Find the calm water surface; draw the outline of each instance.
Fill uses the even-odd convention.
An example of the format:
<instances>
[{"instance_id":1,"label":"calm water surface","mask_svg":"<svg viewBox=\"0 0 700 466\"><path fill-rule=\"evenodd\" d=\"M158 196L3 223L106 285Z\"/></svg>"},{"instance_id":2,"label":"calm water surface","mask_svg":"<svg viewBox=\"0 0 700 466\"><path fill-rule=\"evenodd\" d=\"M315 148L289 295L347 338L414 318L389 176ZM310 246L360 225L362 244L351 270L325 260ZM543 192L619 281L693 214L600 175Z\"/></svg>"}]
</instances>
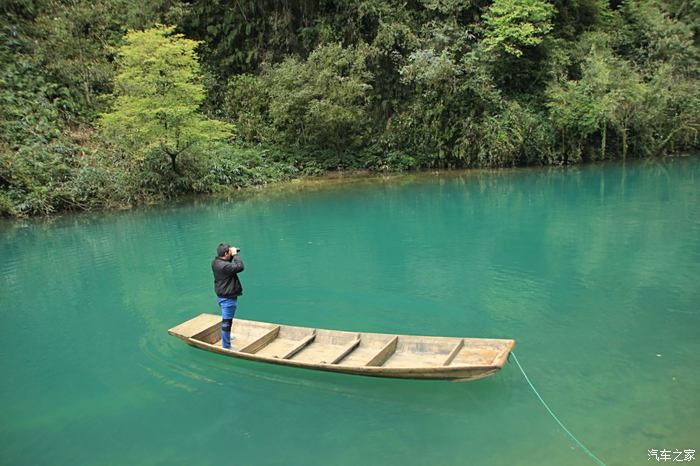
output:
<instances>
[{"instance_id":1,"label":"calm water surface","mask_svg":"<svg viewBox=\"0 0 700 466\"><path fill-rule=\"evenodd\" d=\"M688 158L657 162L614 164L566 169L526 169L328 183L302 190L266 191L233 199L188 203L175 207L0 224L0 373L0 464L113 465L135 464L262 465L319 464L348 465L581 465L594 464L558 427L530 391L514 363L490 378L468 383L383 380L286 368L235 360L191 348L166 333L166 329L201 312L217 313L209 263L220 240L243 247L245 292L237 315L242 318L345 330L434 335L516 338L518 357L541 393L565 424L608 465L648 464L648 449L700 449L700 158Z\"/></svg>"}]
</instances>

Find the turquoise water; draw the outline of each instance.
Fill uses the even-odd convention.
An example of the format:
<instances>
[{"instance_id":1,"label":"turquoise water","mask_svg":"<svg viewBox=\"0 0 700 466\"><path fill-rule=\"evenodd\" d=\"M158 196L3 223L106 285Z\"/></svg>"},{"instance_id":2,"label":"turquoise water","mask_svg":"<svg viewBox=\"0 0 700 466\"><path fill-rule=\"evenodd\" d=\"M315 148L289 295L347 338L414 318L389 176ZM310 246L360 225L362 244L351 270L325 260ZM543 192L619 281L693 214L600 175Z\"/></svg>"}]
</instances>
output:
<instances>
[{"instance_id":1,"label":"turquoise water","mask_svg":"<svg viewBox=\"0 0 700 466\"><path fill-rule=\"evenodd\" d=\"M389 333L516 338L518 357L542 395L570 430L609 465L648 464L648 449L700 449L700 158L662 161L591 166L567 169L531 169L407 176L397 178L314 183L304 189L269 190L225 199L187 202L171 207L0 224L0 325L4 332L0 349L0 409L0 464L38 464L365 465L550 465L594 464L555 424L527 386L514 363L487 379L465 383L376 379L295 369L241 361L197 350L166 334L167 329L201 312L217 312L209 266L216 245L223 239L241 247L246 266L238 317L316 327Z\"/></svg>"}]
</instances>

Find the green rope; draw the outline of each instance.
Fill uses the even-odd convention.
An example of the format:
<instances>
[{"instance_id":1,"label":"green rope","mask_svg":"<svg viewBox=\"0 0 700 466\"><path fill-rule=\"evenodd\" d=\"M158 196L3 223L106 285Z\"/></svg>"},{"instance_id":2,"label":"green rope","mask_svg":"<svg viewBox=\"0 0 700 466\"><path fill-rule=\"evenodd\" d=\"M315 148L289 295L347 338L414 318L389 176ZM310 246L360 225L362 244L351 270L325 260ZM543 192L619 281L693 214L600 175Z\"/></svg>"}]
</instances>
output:
<instances>
[{"instance_id":1,"label":"green rope","mask_svg":"<svg viewBox=\"0 0 700 466\"><path fill-rule=\"evenodd\" d=\"M566 433L575 441L577 445L600 465L605 466L607 465L594 454L567 429L550 408L535 388L520 364L515 353L511 352L510 355L512 355L523 376L537 397L553 418Z\"/></svg>"}]
</instances>

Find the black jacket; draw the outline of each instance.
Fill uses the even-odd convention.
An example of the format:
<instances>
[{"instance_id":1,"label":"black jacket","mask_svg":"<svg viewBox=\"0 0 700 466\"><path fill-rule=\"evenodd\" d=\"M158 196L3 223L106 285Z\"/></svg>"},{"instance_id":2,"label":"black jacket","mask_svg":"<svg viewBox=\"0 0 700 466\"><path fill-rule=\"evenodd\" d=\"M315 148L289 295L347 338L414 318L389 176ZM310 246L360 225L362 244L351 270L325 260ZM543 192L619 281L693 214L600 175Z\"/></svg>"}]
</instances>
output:
<instances>
[{"instance_id":1,"label":"black jacket","mask_svg":"<svg viewBox=\"0 0 700 466\"><path fill-rule=\"evenodd\" d=\"M211 265L214 276L214 289L217 296L224 298L234 298L241 295L243 291L242 286L237 274L244 270L244 265L239 255L234 255L231 261L227 261L219 257L214 258Z\"/></svg>"}]
</instances>

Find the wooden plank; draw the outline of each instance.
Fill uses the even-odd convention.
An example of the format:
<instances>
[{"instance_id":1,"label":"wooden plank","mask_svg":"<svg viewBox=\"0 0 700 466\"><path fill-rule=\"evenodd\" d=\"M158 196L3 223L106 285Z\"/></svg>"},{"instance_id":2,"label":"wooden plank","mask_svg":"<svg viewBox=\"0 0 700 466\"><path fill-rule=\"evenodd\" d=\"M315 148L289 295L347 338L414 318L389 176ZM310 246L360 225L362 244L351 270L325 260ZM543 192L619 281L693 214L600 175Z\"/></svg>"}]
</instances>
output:
<instances>
[{"instance_id":1,"label":"wooden plank","mask_svg":"<svg viewBox=\"0 0 700 466\"><path fill-rule=\"evenodd\" d=\"M268 332L256 340L247 345L239 350L241 352L250 354L254 354L269 344L277 338L279 334L281 327L278 325L272 329Z\"/></svg>"},{"instance_id":2,"label":"wooden plank","mask_svg":"<svg viewBox=\"0 0 700 466\"><path fill-rule=\"evenodd\" d=\"M343 349L339 355L332 360L329 364L336 364L338 363L358 347L361 341L360 334L358 334L357 339L352 342Z\"/></svg>"},{"instance_id":3,"label":"wooden plank","mask_svg":"<svg viewBox=\"0 0 700 466\"><path fill-rule=\"evenodd\" d=\"M366 365L367 366L380 366L384 364L391 356L395 351L397 346L398 340L398 336L394 336Z\"/></svg>"},{"instance_id":4,"label":"wooden plank","mask_svg":"<svg viewBox=\"0 0 700 466\"><path fill-rule=\"evenodd\" d=\"M289 359L308 345L313 342L316 336L316 331L315 329L311 332L313 333L300 341L298 345L288 351L288 353L283 356L282 359Z\"/></svg>"},{"instance_id":5,"label":"wooden plank","mask_svg":"<svg viewBox=\"0 0 700 466\"><path fill-rule=\"evenodd\" d=\"M221 325L220 321L207 328L202 331L191 337L191 338L206 342L212 344L220 339Z\"/></svg>"},{"instance_id":6,"label":"wooden plank","mask_svg":"<svg viewBox=\"0 0 700 466\"><path fill-rule=\"evenodd\" d=\"M454 359L463 347L464 345L464 339L460 339L459 341L452 350L446 359L443 364L443 366L447 366L451 364Z\"/></svg>"},{"instance_id":7,"label":"wooden plank","mask_svg":"<svg viewBox=\"0 0 700 466\"><path fill-rule=\"evenodd\" d=\"M207 329L216 324L221 322L221 315L217 316L212 314L201 314L180 324L168 330L169 334L173 335L185 340Z\"/></svg>"},{"instance_id":8,"label":"wooden plank","mask_svg":"<svg viewBox=\"0 0 700 466\"><path fill-rule=\"evenodd\" d=\"M515 342L511 340L511 341L507 342L504 349L495 357L493 363L495 366L502 367L505 363L510 353L513 349L515 345Z\"/></svg>"}]
</instances>

